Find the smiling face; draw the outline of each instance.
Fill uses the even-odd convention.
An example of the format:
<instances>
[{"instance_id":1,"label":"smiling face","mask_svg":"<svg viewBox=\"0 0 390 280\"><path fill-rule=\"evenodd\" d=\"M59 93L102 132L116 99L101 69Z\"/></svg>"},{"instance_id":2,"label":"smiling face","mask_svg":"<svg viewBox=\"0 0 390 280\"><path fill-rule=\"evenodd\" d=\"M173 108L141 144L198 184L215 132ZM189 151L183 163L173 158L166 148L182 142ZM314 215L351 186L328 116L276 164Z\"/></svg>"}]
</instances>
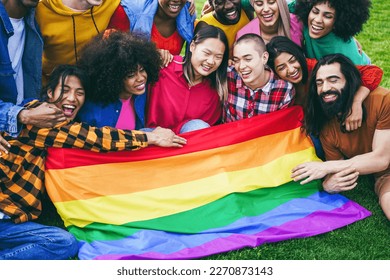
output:
<instances>
[{"instance_id":1,"label":"smiling face","mask_svg":"<svg viewBox=\"0 0 390 280\"><path fill-rule=\"evenodd\" d=\"M314 39L317 39L325 36L330 33L333 29L335 22L336 12L334 8L330 7L328 2L324 2L313 6L309 14L308 18L308 22L309 36Z\"/></svg>"},{"instance_id":2,"label":"smiling face","mask_svg":"<svg viewBox=\"0 0 390 280\"><path fill-rule=\"evenodd\" d=\"M316 75L316 81L315 79L317 89L317 93L321 99L323 104L328 104L329 106L335 103L340 98L343 91L346 85L346 81L345 77L341 71L341 67L339 63L334 63L329 65L324 65L319 68Z\"/></svg>"},{"instance_id":3,"label":"smiling face","mask_svg":"<svg viewBox=\"0 0 390 280\"><path fill-rule=\"evenodd\" d=\"M148 75L144 68L142 66L138 65L137 70L134 72L129 73L125 78L123 82L123 90L120 95L119 97L123 99L127 99L131 97L133 95L140 95L144 93L145 91L146 84Z\"/></svg>"},{"instance_id":4,"label":"smiling face","mask_svg":"<svg viewBox=\"0 0 390 280\"><path fill-rule=\"evenodd\" d=\"M268 80L268 75L265 69L265 65L268 60L268 52L264 51L261 51L254 41L242 41L235 45L233 51L233 57L234 67L238 73L245 84L247 86L253 90L260 87L264 86Z\"/></svg>"},{"instance_id":5,"label":"smiling face","mask_svg":"<svg viewBox=\"0 0 390 280\"><path fill-rule=\"evenodd\" d=\"M179 14L181 10L184 6L186 2L186 0L158 0L159 5L158 9L166 15L167 17L172 18L176 18Z\"/></svg>"},{"instance_id":6,"label":"smiling face","mask_svg":"<svg viewBox=\"0 0 390 280\"><path fill-rule=\"evenodd\" d=\"M60 100L57 100L60 98L62 89L62 76L60 79L54 91L49 90L47 93L48 98L48 102L50 102L63 111L64 114L68 120L73 120L76 116L78 112L83 105L85 101L85 93L84 88L81 84L80 79L75 76L67 76L64 81L62 96Z\"/></svg>"},{"instance_id":7,"label":"smiling face","mask_svg":"<svg viewBox=\"0 0 390 280\"><path fill-rule=\"evenodd\" d=\"M191 56L191 64L194 72L194 76L195 80L198 80L209 75L218 69L222 62L225 50L225 45L221 40L214 38L209 38L197 44L196 45L193 41L190 46Z\"/></svg>"},{"instance_id":8,"label":"smiling face","mask_svg":"<svg viewBox=\"0 0 390 280\"><path fill-rule=\"evenodd\" d=\"M219 21L223 24L230 25L235 24L240 20L241 6L241 1L239 0L212 0L212 2L214 10L214 14L218 21Z\"/></svg>"},{"instance_id":9,"label":"smiling face","mask_svg":"<svg viewBox=\"0 0 390 280\"><path fill-rule=\"evenodd\" d=\"M258 18L260 22L261 29L264 29L264 27L274 27L278 22L280 14L279 12L279 8L276 0L254 0L253 7Z\"/></svg>"},{"instance_id":10,"label":"smiling face","mask_svg":"<svg viewBox=\"0 0 390 280\"><path fill-rule=\"evenodd\" d=\"M287 81L292 83L295 84L302 82L303 75L302 68L299 62L295 56L291 54L286 52L282 52L280 55L275 58L274 63L275 67L275 71L280 78Z\"/></svg>"}]
</instances>

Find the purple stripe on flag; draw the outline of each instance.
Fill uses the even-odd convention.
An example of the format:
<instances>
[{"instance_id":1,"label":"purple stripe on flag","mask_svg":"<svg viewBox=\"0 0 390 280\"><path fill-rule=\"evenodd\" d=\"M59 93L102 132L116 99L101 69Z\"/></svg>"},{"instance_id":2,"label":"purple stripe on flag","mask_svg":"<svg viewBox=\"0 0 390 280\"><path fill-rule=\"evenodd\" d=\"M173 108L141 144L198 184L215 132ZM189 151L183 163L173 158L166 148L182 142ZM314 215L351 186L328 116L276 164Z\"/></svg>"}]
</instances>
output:
<instances>
[{"instance_id":1,"label":"purple stripe on flag","mask_svg":"<svg viewBox=\"0 0 390 280\"><path fill-rule=\"evenodd\" d=\"M139 255L110 254L98 256L94 259L193 259L228 251L240 249L246 247L255 247L265 243L277 242L293 238L301 238L313 236L334 230L370 216L370 212L356 203L351 201L342 206L331 211L317 211L303 218L285 223L279 226L275 226L251 235L243 234L233 234L226 237L219 238L192 248L186 248L171 254L165 254L153 252L146 253Z\"/></svg>"}]
</instances>

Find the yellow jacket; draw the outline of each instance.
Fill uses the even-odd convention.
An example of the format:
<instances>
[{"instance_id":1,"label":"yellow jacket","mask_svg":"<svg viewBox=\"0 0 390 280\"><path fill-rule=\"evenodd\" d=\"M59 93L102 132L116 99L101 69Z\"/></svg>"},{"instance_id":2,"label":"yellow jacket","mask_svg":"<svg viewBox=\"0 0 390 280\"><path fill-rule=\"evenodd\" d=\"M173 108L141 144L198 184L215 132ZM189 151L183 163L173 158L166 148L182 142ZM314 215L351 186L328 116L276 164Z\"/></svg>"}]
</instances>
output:
<instances>
[{"instance_id":1,"label":"yellow jacket","mask_svg":"<svg viewBox=\"0 0 390 280\"><path fill-rule=\"evenodd\" d=\"M99 33L104 31L107 27L112 15L120 3L120 0L104 0L100 6L96 6L84 12L75 11L65 6L61 0L41 0L38 5L36 11L36 19L40 28L44 42L43 58L42 59L43 83L45 84L47 78L55 67L60 64L75 64L84 45L90 41L90 40Z\"/></svg>"}]
</instances>

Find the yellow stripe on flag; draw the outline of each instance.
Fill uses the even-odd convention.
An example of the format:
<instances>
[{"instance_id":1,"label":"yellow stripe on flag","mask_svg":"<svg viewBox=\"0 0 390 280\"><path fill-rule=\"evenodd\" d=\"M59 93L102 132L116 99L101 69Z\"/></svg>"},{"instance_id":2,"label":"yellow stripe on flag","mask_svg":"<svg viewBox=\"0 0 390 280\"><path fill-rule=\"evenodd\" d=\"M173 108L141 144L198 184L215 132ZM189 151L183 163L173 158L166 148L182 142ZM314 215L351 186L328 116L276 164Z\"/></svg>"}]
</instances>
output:
<instances>
[{"instance_id":1,"label":"yellow stripe on flag","mask_svg":"<svg viewBox=\"0 0 390 280\"><path fill-rule=\"evenodd\" d=\"M136 221L152 219L185 211L213 202L233 192L247 192L256 189L278 186L291 181L289 172L280 173L281 170L290 170L299 163L316 159L314 148L310 147L304 150L282 156L266 164L250 168L234 171L223 171L214 175L190 181L159 188L132 193L104 196L88 199L54 203L61 217L69 217L65 221L65 226L72 225L83 227L92 222L104 223L118 225ZM59 183L52 180L57 176L50 174L51 184ZM62 187L62 192L67 191L66 187ZM77 217L83 217L82 221L78 221ZM46 172L53 172L53 169Z\"/></svg>"},{"instance_id":2,"label":"yellow stripe on flag","mask_svg":"<svg viewBox=\"0 0 390 280\"><path fill-rule=\"evenodd\" d=\"M292 154L312 146L311 141L300 132L300 127L296 129L275 134L228 146L165 158L133 162L103 164L63 169L57 169L47 170L46 183L62 187L60 192L55 190L51 191L50 196L53 202L61 202L94 198L104 196L127 194L177 185L190 181L196 181L206 177L216 176L220 173L252 168L268 163L286 154ZM155 174L152 180L147 174ZM291 141L286 141L287 137ZM293 145L288 143L298 143Z\"/></svg>"}]
</instances>

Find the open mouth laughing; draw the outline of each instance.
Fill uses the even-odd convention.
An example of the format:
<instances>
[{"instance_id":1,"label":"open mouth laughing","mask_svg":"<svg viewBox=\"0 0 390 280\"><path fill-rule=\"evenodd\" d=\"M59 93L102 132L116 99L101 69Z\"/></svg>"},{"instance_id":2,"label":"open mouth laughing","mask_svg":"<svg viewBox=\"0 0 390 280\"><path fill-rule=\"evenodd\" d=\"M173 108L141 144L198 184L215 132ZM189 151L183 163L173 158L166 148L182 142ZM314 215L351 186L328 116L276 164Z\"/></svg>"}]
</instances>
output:
<instances>
[{"instance_id":1,"label":"open mouth laughing","mask_svg":"<svg viewBox=\"0 0 390 280\"><path fill-rule=\"evenodd\" d=\"M296 81L296 80L300 79L301 75L300 76L300 72L297 68L293 73L289 73L287 77L292 80Z\"/></svg>"},{"instance_id":2,"label":"open mouth laughing","mask_svg":"<svg viewBox=\"0 0 390 280\"><path fill-rule=\"evenodd\" d=\"M143 84L136 85L135 88L140 91L145 89L145 83L141 83Z\"/></svg>"},{"instance_id":3,"label":"open mouth laughing","mask_svg":"<svg viewBox=\"0 0 390 280\"><path fill-rule=\"evenodd\" d=\"M228 12L225 14L227 19L231 21L235 21L238 17L238 13L237 9L233 9L235 10L232 10Z\"/></svg>"},{"instance_id":4,"label":"open mouth laughing","mask_svg":"<svg viewBox=\"0 0 390 280\"><path fill-rule=\"evenodd\" d=\"M262 17L263 21L269 23L267 22L272 22L274 18L274 14L273 13L271 14L263 14Z\"/></svg>"},{"instance_id":5,"label":"open mouth laughing","mask_svg":"<svg viewBox=\"0 0 390 280\"><path fill-rule=\"evenodd\" d=\"M62 109L65 116L68 117L72 117L76 108L76 106L74 105L64 104L63 106L62 104Z\"/></svg>"},{"instance_id":6,"label":"open mouth laughing","mask_svg":"<svg viewBox=\"0 0 390 280\"><path fill-rule=\"evenodd\" d=\"M312 34L318 35L322 33L324 29L323 27L316 25L312 24L311 26L311 30L310 28Z\"/></svg>"},{"instance_id":7,"label":"open mouth laughing","mask_svg":"<svg viewBox=\"0 0 390 280\"><path fill-rule=\"evenodd\" d=\"M325 92L320 95L323 101L323 102L328 103L335 102L338 98L340 94L338 92L332 91L328 91L330 92Z\"/></svg>"},{"instance_id":8,"label":"open mouth laughing","mask_svg":"<svg viewBox=\"0 0 390 280\"><path fill-rule=\"evenodd\" d=\"M250 77L251 71L240 71L241 78L244 80L248 79Z\"/></svg>"}]
</instances>

